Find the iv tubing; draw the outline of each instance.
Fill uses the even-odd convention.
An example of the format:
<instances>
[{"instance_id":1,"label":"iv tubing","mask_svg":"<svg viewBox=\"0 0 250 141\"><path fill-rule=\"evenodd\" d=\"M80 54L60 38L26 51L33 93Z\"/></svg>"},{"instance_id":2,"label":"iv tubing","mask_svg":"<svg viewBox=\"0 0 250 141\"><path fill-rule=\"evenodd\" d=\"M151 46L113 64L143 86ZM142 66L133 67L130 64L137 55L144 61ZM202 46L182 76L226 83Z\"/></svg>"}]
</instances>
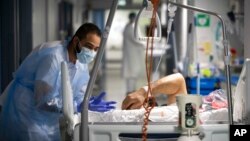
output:
<instances>
[{"instance_id":1,"label":"iv tubing","mask_svg":"<svg viewBox=\"0 0 250 141\"><path fill-rule=\"evenodd\" d=\"M171 30L174 19L176 8L177 10L176 6L174 7L169 6L171 5L166 6L168 7L169 14L168 16L170 17L168 21L167 31L166 46L163 48L167 48L167 46ZM177 56L176 46L177 45L173 45L174 50L174 54L175 60L174 58L175 62L175 68L177 71L177 63L178 65ZM158 63L154 73L156 74L159 68L159 66L161 62L164 52L162 52L166 50L162 50L160 59ZM171 11L170 9L171 7ZM175 40L174 43L175 44Z\"/></svg>"}]
</instances>

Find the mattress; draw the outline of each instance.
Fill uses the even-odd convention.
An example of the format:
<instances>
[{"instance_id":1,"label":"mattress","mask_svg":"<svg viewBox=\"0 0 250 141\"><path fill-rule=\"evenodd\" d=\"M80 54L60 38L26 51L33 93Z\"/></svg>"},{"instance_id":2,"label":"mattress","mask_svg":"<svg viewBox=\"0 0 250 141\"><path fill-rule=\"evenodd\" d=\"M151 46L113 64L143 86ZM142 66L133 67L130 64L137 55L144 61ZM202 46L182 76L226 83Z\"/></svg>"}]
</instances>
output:
<instances>
[{"instance_id":1,"label":"mattress","mask_svg":"<svg viewBox=\"0 0 250 141\"><path fill-rule=\"evenodd\" d=\"M103 113L97 112L89 111L89 122L93 123L96 122L143 122L145 110L143 109L137 109L135 110L114 110ZM155 122L176 122L178 121L179 113L178 107L175 105L172 105L168 106L154 107L150 113L149 118L150 121ZM199 114L200 120L202 123L221 122L228 121L228 109L226 108L222 108L218 109L214 109L206 110L207 111L200 110Z\"/></svg>"}]
</instances>

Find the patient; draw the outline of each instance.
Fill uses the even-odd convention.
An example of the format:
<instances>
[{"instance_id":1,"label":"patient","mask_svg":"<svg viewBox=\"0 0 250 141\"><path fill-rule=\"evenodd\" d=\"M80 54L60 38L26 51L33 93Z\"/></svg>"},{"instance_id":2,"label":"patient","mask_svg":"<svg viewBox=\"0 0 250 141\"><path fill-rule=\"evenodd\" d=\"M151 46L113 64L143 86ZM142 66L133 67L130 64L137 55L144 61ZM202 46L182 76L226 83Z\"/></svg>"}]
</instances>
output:
<instances>
[{"instance_id":1,"label":"patient","mask_svg":"<svg viewBox=\"0 0 250 141\"><path fill-rule=\"evenodd\" d=\"M168 105L172 104L176 102L176 95L178 94L182 94L186 95L187 93L185 78L179 73L175 73L162 78L158 80L151 83L152 94L150 95L155 96L158 94L166 94L168 97L166 103ZM122 107L123 110L136 109L142 108L142 105L144 101L147 96L147 86L143 87L136 91L131 93L123 100Z\"/></svg>"}]
</instances>

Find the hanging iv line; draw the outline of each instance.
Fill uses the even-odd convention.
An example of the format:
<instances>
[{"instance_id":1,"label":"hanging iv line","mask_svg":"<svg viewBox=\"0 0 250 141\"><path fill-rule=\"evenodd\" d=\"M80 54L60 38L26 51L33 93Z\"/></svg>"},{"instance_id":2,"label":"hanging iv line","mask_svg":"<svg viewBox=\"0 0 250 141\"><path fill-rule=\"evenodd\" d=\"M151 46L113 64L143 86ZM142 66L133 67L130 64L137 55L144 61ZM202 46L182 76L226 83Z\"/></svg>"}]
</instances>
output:
<instances>
[{"instance_id":1,"label":"hanging iv line","mask_svg":"<svg viewBox=\"0 0 250 141\"><path fill-rule=\"evenodd\" d=\"M167 31L166 46L164 47L166 50L167 46L168 42L172 26L175 14L176 9L177 11L177 6L173 5L169 3L167 7L169 19L168 22ZM166 51L164 50L162 50L161 56L159 62L157 64L154 74L156 74L159 68L159 66L161 62L163 55L163 51ZM174 48L175 50L174 49L175 63L175 67L177 64L177 60L178 62L177 57L177 53L176 48Z\"/></svg>"}]
</instances>

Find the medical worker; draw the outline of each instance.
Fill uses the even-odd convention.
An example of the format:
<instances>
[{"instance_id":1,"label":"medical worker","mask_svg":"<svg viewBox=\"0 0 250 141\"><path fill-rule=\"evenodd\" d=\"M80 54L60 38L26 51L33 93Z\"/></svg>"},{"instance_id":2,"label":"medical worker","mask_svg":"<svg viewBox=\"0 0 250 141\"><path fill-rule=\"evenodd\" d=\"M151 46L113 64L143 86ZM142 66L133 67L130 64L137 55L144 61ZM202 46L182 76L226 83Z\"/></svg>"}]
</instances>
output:
<instances>
[{"instance_id":1,"label":"medical worker","mask_svg":"<svg viewBox=\"0 0 250 141\"><path fill-rule=\"evenodd\" d=\"M88 64L94 59L99 47L101 39L101 31L97 26L91 23L85 23L77 30L70 42L64 41L59 41L44 43L35 48L26 58L14 74L13 79L9 86L5 91L6 97L4 101L0 118L0 141L60 141L59 119L62 114L61 74L61 62L66 61L68 66L70 79L73 91L73 97L75 109L75 112L79 112L80 106L83 100L83 98L89 79L89 75ZM91 107L93 103L96 104L99 102L105 103L105 101L92 99L91 103L89 104L91 109L99 111L95 107ZM112 106L107 108L105 107L101 109L103 111L112 109ZM101 97L105 96L102 92Z\"/></svg>"},{"instance_id":2,"label":"medical worker","mask_svg":"<svg viewBox=\"0 0 250 141\"><path fill-rule=\"evenodd\" d=\"M135 39L134 34L134 26L136 15L135 13L131 12L129 15L129 21L127 25L125 27L123 34L123 41L122 54L123 58L122 59L122 76L125 80L126 86L126 92L128 93L132 92L136 90L136 86L138 78L144 74L145 67L145 63L144 58L145 48L143 44Z\"/></svg>"},{"instance_id":3,"label":"medical worker","mask_svg":"<svg viewBox=\"0 0 250 141\"><path fill-rule=\"evenodd\" d=\"M178 73L174 73L174 74L169 75L159 79L151 83L152 94L149 94L149 97L156 96L159 94L166 94L167 96L167 98L166 105L176 104L176 96L177 94L181 94L186 95L187 93L186 84L185 79L182 74ZM137 109L142 108L144 102L147 96L148 86L144 86L136 91L129 94L123 101L122 105L122 109L128 109L126 110L133 109Z\"/></svg>"}]
</instances>

